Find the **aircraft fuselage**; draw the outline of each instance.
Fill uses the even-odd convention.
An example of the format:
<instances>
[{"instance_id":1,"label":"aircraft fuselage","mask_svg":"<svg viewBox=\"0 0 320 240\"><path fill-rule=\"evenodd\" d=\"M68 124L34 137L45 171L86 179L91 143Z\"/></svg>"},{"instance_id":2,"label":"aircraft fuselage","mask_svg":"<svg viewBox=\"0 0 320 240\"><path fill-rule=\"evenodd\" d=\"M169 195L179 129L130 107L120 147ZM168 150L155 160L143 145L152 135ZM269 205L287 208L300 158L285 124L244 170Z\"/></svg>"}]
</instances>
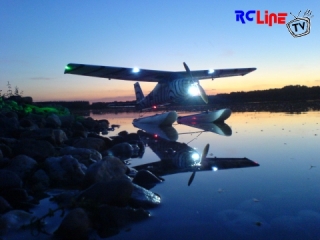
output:
<instances>
[{"instance_id":1,"label":"aircraft fuselage","mask_svg":"<svg viewBox=\"0 0 320 240\"><path fill-rule=\"evenodd\" d=\"M151 108L154 106L169 104L175 102L181 102L191 97L189 90L190 86L195 83L194 82L188 79L177 79L172 81L166 82L157 83L156 87L145 97L140 100L137 101L138 108L142 109L147 108Z\"/></svg>"}]
</instances>

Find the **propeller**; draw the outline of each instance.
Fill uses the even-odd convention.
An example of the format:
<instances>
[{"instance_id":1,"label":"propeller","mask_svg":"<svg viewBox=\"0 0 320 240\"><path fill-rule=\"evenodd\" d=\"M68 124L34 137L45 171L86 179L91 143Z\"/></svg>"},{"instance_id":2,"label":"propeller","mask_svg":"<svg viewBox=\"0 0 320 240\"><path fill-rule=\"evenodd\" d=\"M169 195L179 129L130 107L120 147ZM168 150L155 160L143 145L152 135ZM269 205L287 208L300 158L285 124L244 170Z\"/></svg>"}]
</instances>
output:
<instances>
[{"instance_id":1,"label":"propeller","mask_svg":"<svg viewBox=\"0 0 320 240\"><path fill-rule=\"evenodd\" d=\"M184 67L186 71L190 76L190 77L194 84L197 84L200 94L201 97L203 101L207 104L208 102L208 98L204 90L201 85L200 85L198 81L194 80L194 79L191 72L189 68L185 62L183 62Z\"/></svg>"},{"instance_id":2,"label":"propeller","mask_svg":"<svg viewBox=\"0 0 320 240\"><path fill-rule=\"evenodd\" d=\"M208 143L203 150L201 157L201 161L200 164L202 165L204 162L208 153L210 145ZM189 179L188 184L188 186L190 186L194 179L195 175L197 169L195 168L192 174Z\"/></svg>"}]
</instances>

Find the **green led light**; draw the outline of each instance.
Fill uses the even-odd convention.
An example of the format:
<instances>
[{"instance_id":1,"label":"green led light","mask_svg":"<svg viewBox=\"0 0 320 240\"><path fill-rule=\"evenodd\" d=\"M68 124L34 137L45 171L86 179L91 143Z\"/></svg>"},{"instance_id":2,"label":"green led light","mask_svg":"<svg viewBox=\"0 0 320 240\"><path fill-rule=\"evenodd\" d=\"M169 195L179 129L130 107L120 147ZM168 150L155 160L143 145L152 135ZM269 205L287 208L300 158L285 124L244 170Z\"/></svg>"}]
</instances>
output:
<instances>
[{"instance_id":1,"label":"green led light","mask_svg":"<svg viewBox=\"0 0 320 240\"><path fill-rule=\"evenodd\" d=\"M71 67L67 65L65 67L66 72L67 71L71 70Z\"/></svg>"}]
</instances>

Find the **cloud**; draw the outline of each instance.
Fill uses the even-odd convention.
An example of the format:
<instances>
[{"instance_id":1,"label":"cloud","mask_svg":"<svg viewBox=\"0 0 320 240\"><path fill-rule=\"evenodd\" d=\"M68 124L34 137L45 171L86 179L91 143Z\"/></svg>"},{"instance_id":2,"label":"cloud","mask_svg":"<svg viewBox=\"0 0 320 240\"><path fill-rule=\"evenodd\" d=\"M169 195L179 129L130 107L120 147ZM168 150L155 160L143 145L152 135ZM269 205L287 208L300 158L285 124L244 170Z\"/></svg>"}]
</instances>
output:
<instances>
[{"instance_id":1,"label":"cloud","mask_svg":"<svg viewBox=\"0 0 320 240\"><path fill-rule=\"evenodd\" d=\"M42 77L33 77L29 79L33 80L51 80L54 78Z\"/></svg>"}]
</instances>

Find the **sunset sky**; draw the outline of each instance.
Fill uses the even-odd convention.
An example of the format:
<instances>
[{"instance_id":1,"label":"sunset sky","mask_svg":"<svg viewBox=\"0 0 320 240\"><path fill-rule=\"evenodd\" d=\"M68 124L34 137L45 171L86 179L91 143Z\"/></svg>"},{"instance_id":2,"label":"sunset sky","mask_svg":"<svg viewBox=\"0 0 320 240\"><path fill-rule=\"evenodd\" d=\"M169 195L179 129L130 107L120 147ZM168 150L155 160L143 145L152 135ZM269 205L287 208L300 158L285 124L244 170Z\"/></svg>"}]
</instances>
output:
<instances>
[{"instance_id":1,"label":"sunset sky","mask_svg":"<svg viewBox=\"0 0 320 240\"><path fill-rule=\"evenodd\" d=\"M20 1L1 0L0 5L0 87L5 93L8 80L13 86L18 86L25 96L32 96L35 101L62 100L113 101L134 100L133 82L64 74L64 66L69 63L77 63L125 67L139 67L145 69L176 71L183 71L183 62L187 63L191 70L252 67L256 66L257 70L243 77L222 78L213 80L202 80L201 84L209 95L234 91L243 91L280 88L286 85L295 85L320 86L320 9L318 0L306 1L293 0L285 2L265 0L259 1L237 1L233 0L226 2L210 0L196 1L189 0L133 1L118 0L76 1L63 0L47 1L40 0ZM300 18L308 8L312 11L310 35L296 38L291 36L285 25L275 24L271 27L257 24L256 20L242 24L236 21L235 10L259 10L264 14L265 10L276 13L287 12L286 23L295 18L290 13L297 15L301 9ZM140 83L145 95L151 91L156 83Z\"/></svg>"}]
</instances>

